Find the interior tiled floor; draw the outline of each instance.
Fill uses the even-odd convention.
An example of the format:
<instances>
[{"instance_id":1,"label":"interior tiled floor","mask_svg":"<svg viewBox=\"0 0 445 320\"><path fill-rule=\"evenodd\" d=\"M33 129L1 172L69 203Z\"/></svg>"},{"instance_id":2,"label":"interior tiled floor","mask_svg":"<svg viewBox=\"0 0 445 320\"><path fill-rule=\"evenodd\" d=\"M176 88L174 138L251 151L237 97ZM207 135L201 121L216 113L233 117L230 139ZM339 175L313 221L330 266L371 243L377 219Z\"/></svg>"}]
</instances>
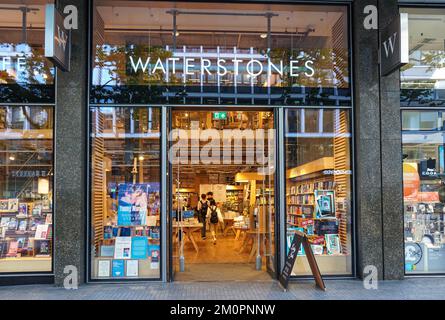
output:
<instances>
[{"instance_id":1,"label":"interior tiled floor","mask_svg":"<svg viewBox=\"0 0 445 320\"><path fill-rule=\"evenodd\" d=\"M175 280L180 281L272 281L271 277L266 271L265 263L266 259L262 257L262 267L260 271L256 270L256 257L249 258L252 245L251 241L241 250L243 243L242 237L236 240L234 234L229 232L225 236L219 231L215 245L209 233L206 240L201 239L199 232L195 232L194 237L199 250L198 253L188 239L184 244L184 250L185 270L179 273L178 258L178 253L179 249L177 247L174 256L176 263L176 269Z\"/></svg>"}]
</instances>

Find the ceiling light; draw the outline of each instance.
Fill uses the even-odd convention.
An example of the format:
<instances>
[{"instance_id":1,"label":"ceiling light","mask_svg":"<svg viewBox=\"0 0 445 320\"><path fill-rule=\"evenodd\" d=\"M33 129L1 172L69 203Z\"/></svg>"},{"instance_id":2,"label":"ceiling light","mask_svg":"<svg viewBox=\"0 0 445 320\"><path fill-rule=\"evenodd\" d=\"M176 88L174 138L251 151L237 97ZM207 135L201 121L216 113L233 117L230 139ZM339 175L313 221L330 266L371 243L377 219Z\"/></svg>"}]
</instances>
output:
<instances>
[{"instance_id":1,"label":"ceiling light","mask_svg":"<svg viewBox=\"0 0 445 320\"><path fill-rule=\"evenodd\" d=\"M140 161L143 161L144 160L144 156L142 155L140 155L139 158Z\"/></svg>"},{"instance_id":2,"label":"ceiling light","mask_svg":"<svg viewBox=\"0 0 445 320\"><path fill-rule=\"evenodd\" d=\"M12 161L16 160L15 159L15 156L11 155L10 157L9 155L9 160Z\"/></svg>"},{"instance_id":3,"label":"ceiling light","mask_svg":"<svg viewBox=\"0 0 445 320\"><path fill-rule=\"evenodd\" d=\"M265 33L263 33L259 36L263 39L267 38L267 34Z\"/></svg>"}]
</instances>

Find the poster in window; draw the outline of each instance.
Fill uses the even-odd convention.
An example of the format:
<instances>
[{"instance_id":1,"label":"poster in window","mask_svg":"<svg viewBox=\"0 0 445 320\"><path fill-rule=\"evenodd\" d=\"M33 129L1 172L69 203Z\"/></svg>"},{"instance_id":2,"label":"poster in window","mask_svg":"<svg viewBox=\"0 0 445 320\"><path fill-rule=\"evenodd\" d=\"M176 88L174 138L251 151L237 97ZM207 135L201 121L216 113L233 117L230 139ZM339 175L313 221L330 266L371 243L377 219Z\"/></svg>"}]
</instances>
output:
<instances>
[{"instance_id":1,"label":"poster in window","mask_svg":"<svg viewBox=\"0 0 445 320\"><path fill-rule=\"evenodd\" d=\"M125 267L124 260L113 260L112 263L112 276L115 277L123 277L124 275L124 271Z\"/></svg>"},{"instance_id":2,"label":"poster in window","mask_svg":"<svg viewBox=\"0 0 445 320\"><path fill-rule=\"evenodd\" d=\"M127 260L126 263L126 276L129 277L137 277L138 275L138 260Z\"/></svg>"},{"instance_id":3,"label":"poster in window","mask_svg":"<svg viewBox=\"0 0 445 320\"><path fill-rule=\"evenodd\" d=\"M98 276L101 277L109 277L110 275L110 260L99 260L98 263Z\"/></svg>"},{"instance_id":4,"label":"poster in window","mask_svg":"<svg viewBox=\"0 0 445 320\"><path fill-rule=\"evenodd\" d=\"M149 194L152 192L158 192L159 187L157 183L151 184L146 183L144 184L130 184L119 184L118 199L118 226L134 226L147 225L148 204Z\"/></svg>"},{"instance_id":5,"label":"poster in window","mask_svg":"<svg viewBox=\"0 0 445 320\"><path fill-rule=\"evenodd\" d=\"M114 258L117 259L129 259L131 258L131 254L132 238L130 237L117 237L115 240L115 247Z\"/></svg>"},{"instance_id":6,"label":"poster in window","mask_svg":"<svg viewBox=\"0 0 445 320\"><path fill-rule=\"evenodd\" d=\"M131 257L133 259L145 259L147 258L148 250L148 238L144 236L137 236L139 237L134 237L132 238Z\"/></svg>"}]
</instances>

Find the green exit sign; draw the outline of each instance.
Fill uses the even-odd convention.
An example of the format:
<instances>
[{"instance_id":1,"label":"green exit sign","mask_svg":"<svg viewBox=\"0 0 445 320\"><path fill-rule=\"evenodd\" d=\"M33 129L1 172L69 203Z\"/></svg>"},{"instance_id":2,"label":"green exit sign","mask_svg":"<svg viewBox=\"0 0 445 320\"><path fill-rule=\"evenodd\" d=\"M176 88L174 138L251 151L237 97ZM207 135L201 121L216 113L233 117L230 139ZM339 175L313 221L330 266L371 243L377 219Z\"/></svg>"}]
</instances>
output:
<instances>
[{"instance_id":1,"label":"green exit sign","mask_svg":"<svg viewBox=\"0 0 445 320\"><path fill-rule=\"evenodd\" d=\"M216 120L226 120L227 118L227 112L214 112L213 115L213 119Z\"/></svg>"}]
</instances>

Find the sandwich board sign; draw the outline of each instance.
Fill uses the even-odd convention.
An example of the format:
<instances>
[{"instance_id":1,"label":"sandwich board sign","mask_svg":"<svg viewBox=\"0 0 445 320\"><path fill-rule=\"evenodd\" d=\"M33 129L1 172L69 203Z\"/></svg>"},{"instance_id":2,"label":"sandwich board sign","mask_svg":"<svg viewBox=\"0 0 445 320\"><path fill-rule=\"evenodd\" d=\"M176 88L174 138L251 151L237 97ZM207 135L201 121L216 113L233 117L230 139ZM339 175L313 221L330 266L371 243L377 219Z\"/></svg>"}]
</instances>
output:
<instances>
[{"instance_id":1,"label":"sandwich board sign","mask_svg":"<svg viewBox=\"0 0 445 320\"><path fill-rule=\"evenodd\" d=\"M288 254L285 261L284 266L279 278L279 282L285 291L287 290L288 286L289 279L296 260L298 255L299 248L303 245L304 251L311 269L313 275L317 286L325 292L326 288L317 263L306 234L300 231L295 231L295 233L291 245L290 245Z\"/></svg>"}]
</instances>

